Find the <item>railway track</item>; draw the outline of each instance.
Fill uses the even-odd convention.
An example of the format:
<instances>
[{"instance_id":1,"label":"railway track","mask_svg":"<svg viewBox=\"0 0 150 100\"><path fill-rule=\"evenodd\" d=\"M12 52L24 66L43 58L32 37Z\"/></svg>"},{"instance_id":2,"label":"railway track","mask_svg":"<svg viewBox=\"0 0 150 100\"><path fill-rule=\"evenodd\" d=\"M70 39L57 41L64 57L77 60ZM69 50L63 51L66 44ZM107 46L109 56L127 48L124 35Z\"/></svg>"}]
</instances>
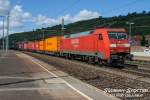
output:
<instances>
[{"instance_id":1,"label":"railway track","mask_svg":"<svg viewBox=\"0 0 150 100\"><path fill-rule=\"evenodd\" d=\"M131 61L127 61L131 63L126 63L123 65L119 66L115 67L117 66L113 67L103 66L95 65L93 66L97 66L99 69L101 66L101 70L103 68L105 68L105 70L109 69L112 70L124 72L128 74L128 73L131 74L136 75L140 77L145 77L150 78L150 62L148 62L146 61L146 63L142 63L145 62L145 61L132 61L134 62ZM89 64L92 65L94 64ZM79 62L81 62L80 60ZM85 61L84 63L86 63Z\"/></svg>"},{"instance_id":2,"label":"railway track","mask_svg":"<svg viewBox=\"0 0 150 100\"><path fill-rule=\"evenodd\" d=\"M128 61L124 62L127 64L125 64L125 68L121 70L123 70L127 72L133 73L138 75L142 75L141 76L150 78L150 62L149 61L145 61L136 60L132 61Z\"/></svg>"},{"instance_id":3,"label":"railway track","mask_svg":"<svg viewBox=\"0 0 150 100\"><path fill-rule=\"evenodd\" d=\"M149 72L146 70L141 70L129 69L125 68L127 69L122 69L123 71L133 74L138 75L143 77L147 77L150 78L150 72Z\"/></svg>"},{"instance_id":4,"label":"railway track","mask_svg":"<svg viewBox=\"0 0 150 100\"><path fill-rule=\"evenodd\" d=\"M138 69L149 70L150 70L150 61L136 60L132 60L134 61L125 61L126 64L134 65L138 67Z\"/></svg>"},{"instance_id":5,"label":"railway track","mask_svg":"<svg viewBox=\"0 0 150 100\"><path fill-rule=\"evenodd\" d=\"M59 69L67 73L72 76L76 77L79 79L92 85L103 90L107 88L118 89L139 88L146 89L150 89L150 81L146 80L148 79L142 80L140 79L142 78L149 77L149 74L149 73L141 72L140 74L140 70L135 66L130 65L131 67L128 66L127 68L115 68L103 66L94 65L79 61L75 60L67 60L63 58L57 57L50 56L52 57L50 57L46 55L33 53L25 52L25 53L29 55L37 58L47 63L52 65L58 69ZM149 97L150 99L150 93L145 93L144 92L143 97L137 98L134 99L139 100L148 100ZM130 98L124 97L118 97L125 100L129 99ZM134 70L135 68L136 70L136 71ZM148 75L144 75L147 74L148 74ZM111 92L110 94L112 94Z\"/></svg>"},{"instance_id":6,"label":"railway track","mask_svg":"<svg viewBox=\"0 0 150 100\"><path fill-rule=\"evenodd\" d=\"M115 67L101 66L100 66L96 64L94 64L94 66L95 66L100 69L103 69L104 68L103 72L104 71L109 69L108 73L111 69L112 70L116 71L125 72L127 74L131 74L136 75L142 77L146 77L150 78L150 62L144 61L137 60L139 61L135 60L137 61L127 61L126 60L125 65L121 66L117 67L119 66ZM82 61L75 59L77 60L73 60L73 58L71 61L79 63L82 63L80 65L84 64L82 65L87 64L93 66L93 64L93 63L82 62ZM64 59L63 57L62 59Z\"/></svg>"}]
</instances>

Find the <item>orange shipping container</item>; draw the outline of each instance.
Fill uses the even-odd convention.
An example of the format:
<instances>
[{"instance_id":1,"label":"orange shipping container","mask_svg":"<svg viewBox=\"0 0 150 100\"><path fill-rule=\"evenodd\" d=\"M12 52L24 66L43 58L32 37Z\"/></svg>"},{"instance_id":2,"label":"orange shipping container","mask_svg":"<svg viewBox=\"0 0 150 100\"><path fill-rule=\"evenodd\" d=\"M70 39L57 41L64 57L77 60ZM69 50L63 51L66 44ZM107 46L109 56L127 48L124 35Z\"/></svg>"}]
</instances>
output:
<instances>
[{"instance_id":1,"label":"orange shipping container","mask_svg":"<svg viewBox=\"0 0 150 100\"><path fill-rule=\"evenodd\" d=\"M54 37L53 37L45 39L45 51L50 52L58 52L60 49L60 37L56 36Z\"/></svg>"},{"instance_id":2,"label":"orange shipping container","mask_svg":"<svg viewBox=\"0 0 150 100\"><path fill-rule=\"evenodd\" d=\"M40 51L44 51L45 49L45 44L43 40L42 40L40 41L39 42L39 46L38 46Z\"/></svg>"}]
</instances>

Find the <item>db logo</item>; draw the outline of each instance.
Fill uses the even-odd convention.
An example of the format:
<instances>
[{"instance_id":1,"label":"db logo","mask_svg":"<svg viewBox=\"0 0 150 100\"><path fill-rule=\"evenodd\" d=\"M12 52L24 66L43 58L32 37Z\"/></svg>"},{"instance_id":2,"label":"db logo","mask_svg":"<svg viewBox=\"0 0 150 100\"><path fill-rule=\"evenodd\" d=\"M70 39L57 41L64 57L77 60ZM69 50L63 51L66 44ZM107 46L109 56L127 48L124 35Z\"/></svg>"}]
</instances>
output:
<instances>
[{"instance_id":1,"label":"db logo","mask_svg":"<svg viewBox=\"0 0 150 100\"><path fill-rule=\"evenodd\" d=\"M71 43L74 47L78 47L79 45L79 39L73 39L71 42Z\"/></svg>"},{"instance_id":2,"label":"db logo","mask_svg":"<svg viewBox=\"0 0 150 100\"><path fill-rule=\"evenodd\" d=\"M145 49L144 52L146 55L150 55L150 49Z\"/></svg>"}]
</instances>

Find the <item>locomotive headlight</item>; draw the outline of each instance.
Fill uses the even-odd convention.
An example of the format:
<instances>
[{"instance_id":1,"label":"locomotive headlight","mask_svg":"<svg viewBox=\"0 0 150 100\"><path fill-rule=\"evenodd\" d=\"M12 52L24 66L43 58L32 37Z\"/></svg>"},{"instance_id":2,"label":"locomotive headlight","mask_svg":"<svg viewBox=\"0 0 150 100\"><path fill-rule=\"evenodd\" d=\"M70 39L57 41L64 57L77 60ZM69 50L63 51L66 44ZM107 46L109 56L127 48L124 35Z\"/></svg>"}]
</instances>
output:
<instances>
[{"instance_id":1,"label":"locomotive headlight","mask_svg":"<svg viewBox=\"0 0 150 100\"><path fill-rule=\"evenodd\" d=\"M128 44L124 44L125 47L130 47L130 46L129 42Z\"/></svg>"},{"instance_id":2,"label":"locomotive headlight","mask_svg":"<svg viewBox=\"0 0 150 100\"><path fill-rule=\"evenodd\" d=\"M115 48L113 47L117 47L117 45L115 44L110 44L110 47Z\"/></svg>"}]
</instances>

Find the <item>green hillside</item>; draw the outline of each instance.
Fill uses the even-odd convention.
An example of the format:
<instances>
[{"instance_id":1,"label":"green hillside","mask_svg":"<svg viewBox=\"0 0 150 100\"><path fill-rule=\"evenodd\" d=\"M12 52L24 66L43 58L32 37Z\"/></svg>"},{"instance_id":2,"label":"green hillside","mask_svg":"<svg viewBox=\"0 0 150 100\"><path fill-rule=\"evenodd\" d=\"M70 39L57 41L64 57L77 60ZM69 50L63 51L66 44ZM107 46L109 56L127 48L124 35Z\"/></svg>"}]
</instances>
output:
<instances>
[{"instance_id":1,"label":"green hillside","mask_svg":"<svg viewBox=\"0 0 150 100\"><path fill-rule=\"evenodd\" d=\"M133 22L135 23L132 28L132 35L140 34L140 35L144 34L145 35L150 33L150 12L147 12L143 11L142 13L138 13L134 12L135 13L130 13L126 16L116 16L108 18L104 18L102 17L89 20L76 22L71 24L65 25L65 32L62 32L61 29L61 25L57 25L52 27L50 27L39 29L35 30L37 31L32 31L28 32L20 33L11 34L9 37L10 45L12 45L16 43L16 42L25 41L31 40L29 41L37 40L48 37L55 35L62 35L62 33L67 34L69 34L77 32L85 31L93 29L97 26L104 26L118 28L125 28L128 32L129 28L129 25L126 24L126 22ZM44 32L44 36L43 34Z\"/></svg>"}]
</instances>

